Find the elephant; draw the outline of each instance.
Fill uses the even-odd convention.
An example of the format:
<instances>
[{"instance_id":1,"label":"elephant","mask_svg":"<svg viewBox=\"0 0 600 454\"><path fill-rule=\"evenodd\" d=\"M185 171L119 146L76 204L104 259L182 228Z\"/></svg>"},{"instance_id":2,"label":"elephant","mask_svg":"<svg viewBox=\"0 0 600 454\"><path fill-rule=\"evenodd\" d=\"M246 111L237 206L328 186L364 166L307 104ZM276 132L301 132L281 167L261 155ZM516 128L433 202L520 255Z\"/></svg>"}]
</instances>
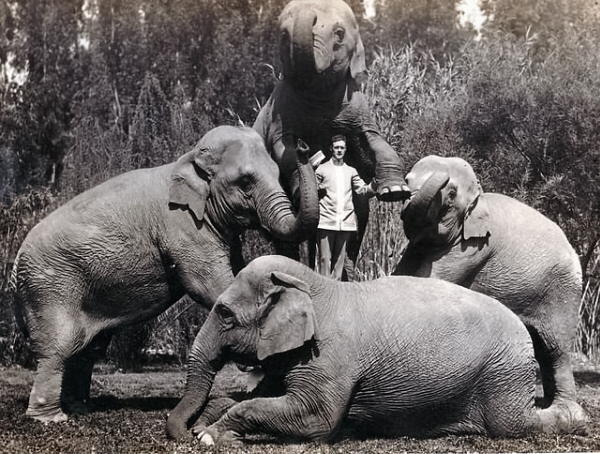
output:
<instances>
[{"instance_id":1,"label":"elephant","mask_svg":"<svg viewBox=\"0 0 600 454\"><path fill-rule=\"evenodd\" d=\"M192 428L203 443L236 442L245 434L264 433L297 439L335 441L346 427L362 435L430 437L451 434L480 434L497 437L515 437L538 431L560 432L566 427L551 409L535 409L535 362L531 338L519 318L501 303L490 297L442 280L407 276L391 276L365 282L340 282L318 274L304 265L282 256L262 256L249 263L219 297L193 344L184 396L168 417L167 430L170 437L181 438L187 436L187 421L203 407L217 371L228 361L260 364L267 377L283 384L275 395L259 396L233 404L211 425Z\"/></svg>"},{"instance_id":2,"label":"elephant","mask_svg":"<svg viewBox=\"0 0 600 454\"><path fill-rule=\"evenodd\" d=\"M282 183L288 194L294 194L299 185L294 164L294 144L297 137L307 141L312 153L321 151L326 157L330 156L330 139L335 134L344 134L347 138L348 151L345 157L347 163L357 169L362 179L369 182L374 178L379 200L403 200L411 196L403 177L403 162L399 155L380 134L365 96L359 86L366 77L365 52L355 17L350 7L342 0L292 0L284 8L279 18L280 34L280 58L282 65L282 77L268 100L261 109L253 126L265 140L267 148L281 169ZM359 221L357 239L349 248L349 257L355 262L368 219L369 207L367 197L355 197L354 202ZM294 248L289 246L278 250L294 257Z\"/></svg>"},{"instance_id":3,"label":"elephant","mask_svg":"<svg viewBox=\"0 0 600 454\"><path fill-rule=\"evenodd\" d=\"M20 248L13 271L16 275L16 317L29 336L39 360L26 414L43 422L67 420L66 412L84 411L88 401L93 364L104 352L112 334L119 327L147 320L161 313L186 294L209 309L243 265L239 237L242 229L262 227L279 238L296 237L315 228L319 216L314 171L308 160L308 148L300 141L297 148L301 186L300 209L296 212L279 182L279 170L266 151L262 138L251 128L221 126L208 131L193 149L174 162L158 167L134 170L115 177L78 195L50 214L30 231Z\"/></svg>"},{"instance_id":4,"label":"elephant","mask_svg":"<svg viewBox=\"0 0 600 454\"><path fill-rule=\"evenodd\" d=\"M573 423L574 427L585 427L587 416L576 400L576 388L568 352L574 340L582 287L582 274L578 257L560 228L553 222L534 209L512 198L501 194L484 192L472 167L463 159L456 157L441 157L433 155L419 160L405 177L413 195L403 208L401 215L404 230L409 242L393 274L440 278L496 298L519 316L530 332L543 383L545 405L549 404L565 414L565 418Z\"/></svg>"}]
</instances>

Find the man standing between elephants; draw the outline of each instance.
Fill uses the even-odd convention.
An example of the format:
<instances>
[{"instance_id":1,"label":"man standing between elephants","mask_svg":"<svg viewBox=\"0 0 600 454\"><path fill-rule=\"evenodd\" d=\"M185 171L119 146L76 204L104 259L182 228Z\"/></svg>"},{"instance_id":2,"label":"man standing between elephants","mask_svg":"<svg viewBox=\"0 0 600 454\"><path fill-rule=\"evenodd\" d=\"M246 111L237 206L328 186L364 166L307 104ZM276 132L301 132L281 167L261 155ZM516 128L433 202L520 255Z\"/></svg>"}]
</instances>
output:
<instances>
[{"instance_id":1,"label":"man standing between elephants","mask_svg":"<svg viewBox=\"0 0 600 454\"><path fill-rule=\"evenodd\" d=\"M359 195L374 196L376 193L371 184L367 185L359 176L357 170L344 162L344 156L346 152L346 137L342 135L334 135L331 140L331 159L317 168L315 172L317 180L320 198L319 207L319 220L317 236L318 258L318 269L320 274L341 280L346 256L346 244L351 234L357 230L357 223L352 198L352 191Z\"/></svg>"},{"instance_id":2,"label":"man standing between elephants","mask_svg":"<svg viewBox=\"0 0 600 454\"><path fill-rule=\"evenodd\" d=\"M287 193L294 199L298 196L299 180L295 158L295 145L298 138L306 142L313 156L319 150L328 150L332 135L340 133L346 136L346 163L355 168L364 181L375 180L378 200L386 202L402 202L411 196L404 178L404 163L400 154L387 142L376 123L372 107L361 86L367 79L366 54L355 15L349 5L342 0L292 0L284 8L279 18L280 54L282 78L277 83L269 99L262 107L252 127L264 138L267 149L279 167L281 174L280 179ZM346 272L350 272L354 268L368 220L370 206L365 198L356 197L354 206L357 220L356 233L348 243ZM286 244L278 242L275 249L280 253L299 260L298 241Z\"/></svg>"}]
</instances>

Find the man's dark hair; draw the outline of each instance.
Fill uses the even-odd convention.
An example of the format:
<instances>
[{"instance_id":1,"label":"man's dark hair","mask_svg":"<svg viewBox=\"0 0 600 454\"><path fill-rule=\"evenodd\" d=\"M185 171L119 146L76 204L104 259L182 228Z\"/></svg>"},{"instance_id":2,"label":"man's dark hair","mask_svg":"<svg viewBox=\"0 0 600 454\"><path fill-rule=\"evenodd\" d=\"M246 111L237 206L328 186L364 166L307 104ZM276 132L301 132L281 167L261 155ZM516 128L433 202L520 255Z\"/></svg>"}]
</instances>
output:
<instances>
[{"instance_id":1,"label":"man's dark hair","mask_svg":"<svg viewBox=\"0 0 600 454\"><path fill-rule=\"evenodd\" d=\"M337 134L331 137L331 144L332 144L338 141L344 141L346 144L346 136L342 134Z\"/></svg>"}]
</instances>

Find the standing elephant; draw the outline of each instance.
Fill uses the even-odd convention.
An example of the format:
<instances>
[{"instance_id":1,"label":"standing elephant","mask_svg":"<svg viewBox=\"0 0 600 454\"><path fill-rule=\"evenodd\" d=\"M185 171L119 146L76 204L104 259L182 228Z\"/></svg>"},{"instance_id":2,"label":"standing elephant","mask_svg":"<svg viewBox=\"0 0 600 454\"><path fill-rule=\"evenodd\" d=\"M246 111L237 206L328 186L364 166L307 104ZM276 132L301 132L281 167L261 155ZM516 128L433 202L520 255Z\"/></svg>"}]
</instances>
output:
<instances>
[{"instance_id":1,"label":"standing elephant","mask_svg":"<svg viewBox=\"0 0 600 454\"><path fill-rule=\"evenodd\" d=\"M360 84L366 75L365 53L354 14L344 0L292 0L283 10L279 19L280 33L280 56L284 77L276 86L271 96L260 112L253 126L265 140L268 150L281 169L283 184L289 194L294 194L299 184L294 163L294 149L297 136L306 141L313 153L319 150L329 156L331 137L335 134L346 134L348 150L345 158L347 163L356 168L365 182L375 178L378 196L381 200L404 200L410 195L403 178L403 163L397 152L383 139L376 125L365 95L360 90ZM368 199L355 196L356 211L359 218L358 239L351 248L349 255L355 261L368 219Z\"/></svg>"},{"instance_id":2,"label":"standing elephant","mask_svg":"<svg viewBox=\"0 0 600 454\"><path fill-rule=\"evenodd\" d=\"M533 340L536 358L540 366L545 397L549 404L563 412L568 420L584 425L586 418L585 411L575 402L576 389L568 352L574 339L582 285L581 269L577 255L558 226L535 210L516 200L500 194L484 193L472 168L463 159L428 156L416 163L407 176L407 181L413 195L402 212L405 233L409 240L408 246L393 274L440 278L491 296L499 300L519 316L526 326Z\"/></svg>"},{"instance_id":3,"label":"standing elephant","mask_svg":"<svg viewBox=\"0 0 600 454\"><path fill-rule=\"evenodd\" d=\"M112 333L118 327L150 319L165 310L186 293L209 308L242 266L238 235L245 228L262 226L279 238L297 237L304 231L316 228L318 213L315 179L306 148L298 151L298 167L301 178L300 211L296 213L279 183L279 171L266 151L262 138L253 129L224 126L209 131L192 150L173 163L154 168L135 170L113 178L77 196L52 213L31 230L20 248L15 265L18 319L25 323L38 357L38 366L26 414L41 421L61 421L66 419L60 404L67 410L82 410L88 400L94 359L104 351Z\"/></svg>"},{"instance_id":4,"label":"standing elephant","mask_svg":"<svg viewBox=\"0 0 600 454\"><path fill-rule=\"evenodd\" d=\"M425 436L466 433L494 436L518 436L537 430L552 432L563 430L562 422L549 410L536 410L534 405L535 383L535 364L531 340L526 329L515 314L492 298L441 280L410 277L389 277L367 282L341 283L322 276L303 265L281 256L265 256L254 260L238 274L230 287L220 296L195 340L190 356L185 396L170 414L167 424L168 433L175 438L186 436L188 419L203 407L217 371L229 360L261 365L267 377L284 382L279 395L249 399L233 405L215 422L208 426L193 428L203 443L212 444L220 440L233 440L249 433L266 433L302 439L332 440L343 425L363 435L402 435Z\"/></svg>"}]
</instances>

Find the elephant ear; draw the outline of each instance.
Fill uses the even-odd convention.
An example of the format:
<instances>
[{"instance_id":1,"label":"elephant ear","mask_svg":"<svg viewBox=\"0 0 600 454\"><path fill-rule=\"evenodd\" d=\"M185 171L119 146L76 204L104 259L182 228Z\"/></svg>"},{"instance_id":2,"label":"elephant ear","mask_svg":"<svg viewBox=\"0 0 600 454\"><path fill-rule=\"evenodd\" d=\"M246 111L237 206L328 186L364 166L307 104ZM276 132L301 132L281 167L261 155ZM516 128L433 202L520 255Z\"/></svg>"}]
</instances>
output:
<instances>
[{"instance_id":1,"label":"elephant ear","mask_svg":"<svg viewBox=\"0 0 600 454\"><path fill-rule=\"evenodd\" d=\"M197 221L203 220L205 208L210 192L210 182L214 175L218 164L218 154L210 147L196 147L178 159L171 174L169 184L169 203L187 207Z\"/></svg>"},{"instance_id":2,"label":"elephant ear","mask_svg":"<svg viewBox=\"0 0 600 454\"><path fill-rule=\"evenodd\" d=\"M302 346L316 335L316 320L312 300L309 293L309 289L306 283L285 273L279 272L272 272L268 278L261 284L260 296L262 308L262 314L259 321L260 325L257 349L257 356L260 361L270 356L292 350Z\"/></svg>"},{"instance_id":3,"label":"elephant ear","mask_svg":"<svg viewBox=\"0 0 600 454\"><path fill-rule=\"evenodd\" d=\"M350 72L351 76L359 86L366 81L367 76L366 71L367 71L365 57L365 50L360 35L357 35L357 39L356 44L350 63Z\"/></svg>"},{"instance_id":4,"label":"elephant ear","mask_svg":"<svg viewBox=\"0 0 600 454\"><path fill-rule=\"evenodd\" d=\"M467 240L471 238L484 238L491 233L489 230L489 211L486 199L479 185L479 194L474 199L466 211L463 226L463 239Z\"/></svg>"}]
</instances>

